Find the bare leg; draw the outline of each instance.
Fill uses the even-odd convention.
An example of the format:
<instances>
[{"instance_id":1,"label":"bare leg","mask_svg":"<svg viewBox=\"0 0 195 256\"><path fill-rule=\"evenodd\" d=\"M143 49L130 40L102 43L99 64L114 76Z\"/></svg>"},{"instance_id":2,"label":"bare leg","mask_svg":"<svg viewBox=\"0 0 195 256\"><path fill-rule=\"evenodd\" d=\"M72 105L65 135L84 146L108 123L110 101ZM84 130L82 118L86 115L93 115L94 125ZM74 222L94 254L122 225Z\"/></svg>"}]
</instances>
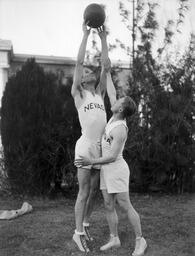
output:
<instances>
[{"instance_id":1,"label":"bare leg","mask_svg":"<svg viewBox=\"0 0 195 256\"><path fill-rule=\"evenodd\" d=\"M84 221L85 223L89 223L89 220L91 215L94 208L95 202L97 200L95 200L97 193L99 189L100 171L101 170L93 169L89 172L91 172L90 183L90 190L88 199L86 204L84 217Z\"/></svg>"},{"instance_id":2,"label":"bare leg","mask_svg":"<svg viewBox=\"0 0 195 256\"><path fill-rule=\"evenodd\" d=\"M104 203L106 211L106 216L109 227L110 233L111 234L115 236L118 236L118 217L115 208L115 194L109 194L108 195L107 190L102 190L102 192L104 199Z\"/></svg>"},{"instance_id":3,"label":"bare leg","mask_svg":"<svg viewBox=\"0 0 195 256\"><path fill-rule=\"evenodd\" d=\"M105 207L106 211L106 215L109 227L110 233L110 238L108 242L104 245L100 247L101 252L102 251L105 251L112 248L117 248L121 246L120 240L118 236L118 217L115 208L115 204L116 194L109 194L108 195L107 190L102 190L102 195L103 193Z\"/></svg>"},{"instance_id":4,"label":"bare leg","mask_svg":"<svg viewBox=\"0 0 195 256\"><path fill-rule=\"evenodd\" d=\"M142 236L141 226L140 222L140 218L138 214L133 207L130 201L129 194L129 192L123 192L125 193L121 193L117 194L116 199L120 206L126 213L128 217L130 223L132 224L136 238L135 241L135 248L132 254L132 256L139 256L143 255L147 247L147 243L145 239Z\"/></svg>"},{"instance_id":5,"label":"bare leg","mask_svg":"<svg viewBox=\"0 0 195 256\"><path fill-rule=\"evenodd\" d=\"M79 190L75 206L75 212L76 230L79 232L83 232L83 226L84 214L87 200L89 195L90 183L90 170L86 169L78 168L77 173L79 185Z\"/></svg>"},{"instance_id":6,"label":"bare leg","mask_svg":"<svg viewBox=\"0 0 195 256\"><path fill-rule=\"evenodd\" d=\"M132 205L130 201L129 194L129 192L122 192L124 193L119 193L116 195L116 199L119 205L126 213L128 217L129 222L130 222L133 227L136 238L142 236L141 226L140 222L140 218L138 214Z\"/></svg>"}]
</instances>

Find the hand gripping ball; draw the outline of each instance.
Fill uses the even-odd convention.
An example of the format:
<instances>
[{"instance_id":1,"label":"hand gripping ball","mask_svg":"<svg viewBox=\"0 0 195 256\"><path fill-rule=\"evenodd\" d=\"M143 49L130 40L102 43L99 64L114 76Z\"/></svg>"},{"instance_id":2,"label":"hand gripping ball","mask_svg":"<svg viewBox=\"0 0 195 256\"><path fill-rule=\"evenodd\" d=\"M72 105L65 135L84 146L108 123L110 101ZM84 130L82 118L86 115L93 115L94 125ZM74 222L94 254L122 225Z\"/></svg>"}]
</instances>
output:
<instances>
[{"instance_id":1,"label":"hand gripping ball","mask_svg":"<svg viewBox=\"0 0 195 256\"><path fill-rule=\"evenodd\" d=\"M103 24L105 20L105 12L102 6L94 3L87 6L84 12L84 20L87 25L92 28L97 28L103 25Z\"/></svg>"}]
</instances>

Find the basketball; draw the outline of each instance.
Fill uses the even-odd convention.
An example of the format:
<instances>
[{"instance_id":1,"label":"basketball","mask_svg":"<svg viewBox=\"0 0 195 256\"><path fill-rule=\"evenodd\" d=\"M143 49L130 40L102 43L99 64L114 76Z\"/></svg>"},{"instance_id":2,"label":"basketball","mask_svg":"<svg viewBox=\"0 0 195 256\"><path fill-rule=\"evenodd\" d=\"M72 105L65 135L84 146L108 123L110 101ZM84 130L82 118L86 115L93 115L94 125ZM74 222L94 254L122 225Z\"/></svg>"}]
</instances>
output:
<instances>
[{"instance_id":1,"label":"basketball","mask_svg":"<svg viewBox=\"0 0 195 256\"><path fill-rule=\"evenodd\" d=\"M103 25L103 24L105 20L105 12L102 6L94 3L87 6L84 12L84 20L87 25L92 28L97 28Z\"/></svg>"}]
</instances>

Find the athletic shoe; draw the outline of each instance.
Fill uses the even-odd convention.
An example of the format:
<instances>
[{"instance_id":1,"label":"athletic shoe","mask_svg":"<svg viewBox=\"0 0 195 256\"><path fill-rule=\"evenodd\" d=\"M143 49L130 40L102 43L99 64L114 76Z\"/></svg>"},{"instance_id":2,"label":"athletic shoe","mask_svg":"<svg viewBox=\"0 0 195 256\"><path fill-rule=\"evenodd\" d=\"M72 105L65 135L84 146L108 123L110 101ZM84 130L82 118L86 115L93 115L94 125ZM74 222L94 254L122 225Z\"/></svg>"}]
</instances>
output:
<instances>
[{"instance_id":1,"label":"athletic shoe","mask_svg":"<svg viewBox=\"0 0 195 256\"><path fill-rule=\"evenodd\" d=\"M136 241L135 249L133 253L132 252L132 256L140 256L144 255L145 249L146 251L147 245L146 241L142 236L141 238L137 238Z\"/></svg>"},{"instance_id":2,"label":"athletic shoe","mask_svg":"<svg viewBox=\"0 0 195 256\"><path fill-rule=\"evenodd\" d=\"M92 236L90 234L89 230L89 226L83 225L84 234L86 238L86 240L92 242L94 240Z\"/></svg>"},{"instance_id":3,"label":"athletic shoe","mask_svg":"<svg viewBox=\"0 0 195 256\"><path fill-rule=\"evenodd\" d=\"M85 235L74 234L73 237L74 242L76 243L80 251L85 252L89 252L89 249L86 242Z\"/></svg>"},{"instance_id":4,"label":"athletic shoe","mask_svg":"<svg viewBox=\"0 0 195 256\"><path fill-rule=\"evenodd\" d=\"M121 244L118 236L115 236L111 235L110 238L109 242L101 247L100 248L101 251L103 251L113 248L117 248L121 246Z\"/></svg>"}]
</instances>

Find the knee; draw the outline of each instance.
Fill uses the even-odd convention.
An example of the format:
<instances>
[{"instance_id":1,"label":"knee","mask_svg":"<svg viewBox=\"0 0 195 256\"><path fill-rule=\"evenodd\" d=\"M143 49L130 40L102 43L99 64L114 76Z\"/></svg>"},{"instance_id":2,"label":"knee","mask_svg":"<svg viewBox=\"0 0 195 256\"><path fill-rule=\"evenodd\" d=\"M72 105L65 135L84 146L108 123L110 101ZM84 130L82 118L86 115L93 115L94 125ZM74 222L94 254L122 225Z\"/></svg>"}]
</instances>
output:
<instances>
[{"instance_id":1,"label":"knee","mask_svg":"<svg viewBox=\"0 0 195 256\"><path fill-rule=\"evenodd\" d=\"M125 205L126 204L121 204L121 208L124 212L128 213L130 210L129 206Z\"/></svg>"},{"instance_id":2,"label":"knee","mask_svg":"<svg viewBox=\"0 0 195 256\"><path fill-rule=\"evenodd\" d=\"M96 176L92 178L92 181L90 185L90 194L92 195L96 195L96 194L98 191L100 186L99 181L99 174L97 175Z\"/></svg>"},{"instance_id":3,"label":"knee","mask_svg":"<svg viewBox=\"0 0 195 256\"><path fill-rule=\"evenodd\" d=\"M130 204L129 206L128 202L123 201L119 201L118 203L119 205L122 210L123 211L127 213L130 209Z\"/></svg>"},{"instance_id":4,"label":"knee","mask_svg":"<svg viewBox=\"0 0 195 256\"><path fill-rule=\"evenodd\" d=\"M89 192L89 196L92 198L95 198L97 194L98 190L98 187L91 187Z\"/></svg>"},{"instance_id":5,"label":"knee","mask_svg":"<svg viewBox=\"0 0 195 256\"><path fill-rule=\"evenodd\" d=\"M104 204L106 211L110 211L108 212L114 211L114 204L112 202L108 201L104 201Z\"/></svg>"},{"instance_id":6,"label":"knee","mask_svg":"<svg viewBox=\"0 0 195 256\"><path fill-rule=\"evenodd\" d=\"M131 203L124 201L123 201L119 203L120 208L127 214L128 214L132 215L133 213L134 217L136 217L138 219L139 219L139 215L138 214L135 210L131 204Z\"/></svg>"},{"instance_id":7,"label":"knee","mask_svg":"<svg viewBox=\"0 0 195 256\"><path fill-rule=\"evenodd\" d=\"M87 200L89 196L89 189L80 189L78 195L78 197L80 201L85 201L83 202L87 201Z\"/></svg>"}]
</instances>

